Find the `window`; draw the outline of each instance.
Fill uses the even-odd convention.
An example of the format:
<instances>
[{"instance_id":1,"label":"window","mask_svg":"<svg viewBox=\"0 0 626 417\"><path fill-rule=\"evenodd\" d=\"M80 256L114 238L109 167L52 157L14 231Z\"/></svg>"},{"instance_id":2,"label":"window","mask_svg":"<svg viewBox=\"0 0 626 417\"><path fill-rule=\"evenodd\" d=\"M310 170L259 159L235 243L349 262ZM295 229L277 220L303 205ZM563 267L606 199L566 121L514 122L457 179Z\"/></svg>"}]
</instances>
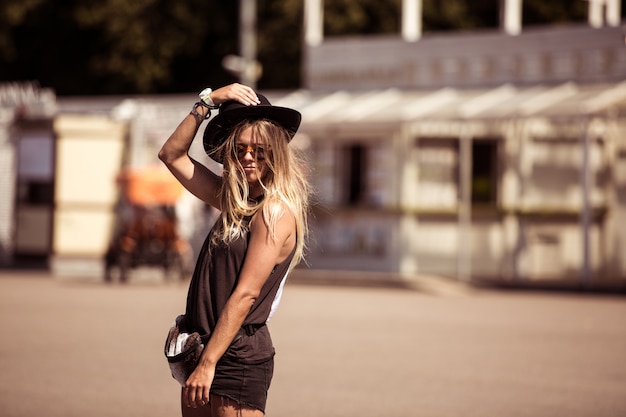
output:
<instances>
[{"instance_id":1,"label":"window","mask_svg":"<svg viewBox=\"0 0 626 417\"><path fill-rule=\"evenodd\" d=\"M54 191L53 184L51 183L36 181L32 182L20 181L17 188L17 200L19 204L38 205L49 205L53 204L54 198Z\"/></svg>"},{"instance_id":2,"label":"window","mask_svg":"<svg viewBox=\"0 0 626 417\"><path fill-rule=\"evenodd\" d=\"M472 143L472 169L471 192L471 199L473 204L482 205L495 205L497 201L497 183L498 161L497 144L496 140L474 139Z\"/></svg>"},{"instance_id":3,"label":"window","mask_svg":"<svg viewBox=\"0 0 626 417\"><path fill-rule=\"evenodd\" d=\"M344 179L347 201L347 205L357 205L365 201L366 185L365 175L367 171L367 155L366 148L362 145L357 145L346 146L345 151L346 170Z\"/></svg>"}]
</instances>

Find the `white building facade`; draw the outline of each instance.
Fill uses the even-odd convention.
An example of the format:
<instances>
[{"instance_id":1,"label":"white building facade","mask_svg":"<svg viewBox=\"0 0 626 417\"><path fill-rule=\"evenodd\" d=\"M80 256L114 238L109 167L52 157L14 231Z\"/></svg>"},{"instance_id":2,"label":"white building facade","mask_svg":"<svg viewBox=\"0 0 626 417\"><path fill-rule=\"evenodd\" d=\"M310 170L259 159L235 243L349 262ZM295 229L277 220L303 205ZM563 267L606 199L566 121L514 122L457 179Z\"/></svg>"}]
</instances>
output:
<instances>
[{"instance_id":1,"label":"white building facade","mask_svg":"<svg viewBox=\"0 0 626 417\"><path fill-rule=\"evenodd\" d=\"M533 28L522 28L520 0L503 1L502 30L471 33L421 34L420 0L405 0L402 33L394 36L323 38L322 0L308 2L303 75L307 89L280 100L303 111L302 134L310 144L320 204L314 219L311 268L379 271L409 278L417 274L443 275L467 281L487 280L511 285L624 286L626 275L624 257L626 234L620 225L625 212L626 82L626 51L618 1L589 2L589 25Z\"/></svg>"},{"instance_id":2,"label":"white building facade","mask_svg":"<svg viewBox=\"0 0 626 417\"><path fill-rule=\"evenodd\" d=\"M305 122L295 140L308 144L319 203L314 213L312 251L309 259L311 268L388 272L409 278L417 274L449 276L465 280L493 280L504 283L537 282L546 284L607 285L623 282L626 270L623 255L626 233L619 225L625 212L626 170L626 123L623 112L626 107L626 83L582 85L572 83L540 87L516 87L509 85L487 89L464 90L445 88L429 91L406 91L395 89L355 92L314 93L304 90L278 99L277 104L300 108Z\"/></svg>"}]
</instances>

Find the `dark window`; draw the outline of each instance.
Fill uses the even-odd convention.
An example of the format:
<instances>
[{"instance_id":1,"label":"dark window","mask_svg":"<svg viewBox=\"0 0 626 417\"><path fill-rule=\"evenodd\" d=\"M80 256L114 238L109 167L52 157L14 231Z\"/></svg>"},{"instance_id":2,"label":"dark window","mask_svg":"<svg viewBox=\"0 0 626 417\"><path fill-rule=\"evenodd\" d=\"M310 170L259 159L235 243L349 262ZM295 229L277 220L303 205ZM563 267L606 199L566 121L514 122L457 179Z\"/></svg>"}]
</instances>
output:
<instances>
[{"instance_id":1,"label":"dark window","mask_svg":"<svg viewBox=\"0 0 626 417\"><path fill-rule=\"evenodd\" d=\"M42 182L32 181L30 182L22 182L18 184L17 199L19 203L31 205L49 205L53 203L54 199L54 193L53 184L49 182Z\"/></svg>"},{"instance_id":2,"label":"dark window","mask_svg":"<svg viewBox=\"0 0 626 417\"><path fill-rule=\"evenodd\" d=\"M472 182L471 187L472 203L479 204L495 204L497 196L496 187L497 189L497 142L494 140L474 140L472 146Z\"/></svg>"},{"instance_id":3,"label":"dark window","mask_svg":"<svg viewBox=\"0 0 626 417\"><path fill-rule=\"evenodd\" d=\"M364 146L360 145L353 145L346 148L346 179L345 183L346 187L347 203L350 205L356 205L364 201L366 190L366 185L365 176L367 168L366 163L366 150Z\"/></svg>"}]
</instances>

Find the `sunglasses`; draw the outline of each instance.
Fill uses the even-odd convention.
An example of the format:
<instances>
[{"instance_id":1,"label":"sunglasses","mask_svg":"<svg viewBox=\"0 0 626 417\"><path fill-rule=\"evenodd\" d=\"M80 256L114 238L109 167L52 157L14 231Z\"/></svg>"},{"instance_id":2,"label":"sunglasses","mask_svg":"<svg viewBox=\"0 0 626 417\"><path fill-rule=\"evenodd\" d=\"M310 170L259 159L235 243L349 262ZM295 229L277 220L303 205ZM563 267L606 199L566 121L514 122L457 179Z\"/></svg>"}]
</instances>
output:
<instances>
[{"instance_id":1,"label":"sunglasses","mask_svg":"<svg viewBox=\"0 0 626 417\"><path fill-rule=\"evenodd\" d=\"M239 159L243 158L247 153L251 153L252 157L258 160L263 160L266 158L266 154L268 154L271 152L271 148L269 146L251 145L253 146L242 144L236 144L235 147L236 154Z\"/></svg>"}]
</instances>

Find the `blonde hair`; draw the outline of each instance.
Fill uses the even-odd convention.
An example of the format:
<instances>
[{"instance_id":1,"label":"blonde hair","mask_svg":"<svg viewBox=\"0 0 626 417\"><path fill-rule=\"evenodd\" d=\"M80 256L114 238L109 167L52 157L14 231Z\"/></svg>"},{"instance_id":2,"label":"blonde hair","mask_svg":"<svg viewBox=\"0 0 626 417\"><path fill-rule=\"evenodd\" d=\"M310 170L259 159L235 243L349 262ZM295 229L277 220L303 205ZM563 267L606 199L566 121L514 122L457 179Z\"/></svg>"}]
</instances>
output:
<instances>
[{"instance_id":1,"label":"blonde hair","mask_svg":"<svg viewBox=\"0 0 626 417\"><path fill-rule=\"evenodd\" d=\"M233 128L228 138L215 152L224 156L223 182L219 195L222 211L219 219L220 225L213 231L213 243L224 242L228 243L237 238L244 236L248 229L245 219L262 210L262 218L268 228L271 238L276 238L275 229L279 220L284 214L285 205L295 218L296 228L296 245L294 257L290 267L297 265L304 257L305 244L308 231L309 187L307 167L302 154L289 145L289 135L286 130L270 121L263 120L245 120ZM264 198L260 201L250 200L249 187L244 170L236 155L235 147L237 138L248 128L255 143L262 144L271 151L266 151L265 160L267 171L259 180L264 192Z\"/></svg>"}]
</instances>

